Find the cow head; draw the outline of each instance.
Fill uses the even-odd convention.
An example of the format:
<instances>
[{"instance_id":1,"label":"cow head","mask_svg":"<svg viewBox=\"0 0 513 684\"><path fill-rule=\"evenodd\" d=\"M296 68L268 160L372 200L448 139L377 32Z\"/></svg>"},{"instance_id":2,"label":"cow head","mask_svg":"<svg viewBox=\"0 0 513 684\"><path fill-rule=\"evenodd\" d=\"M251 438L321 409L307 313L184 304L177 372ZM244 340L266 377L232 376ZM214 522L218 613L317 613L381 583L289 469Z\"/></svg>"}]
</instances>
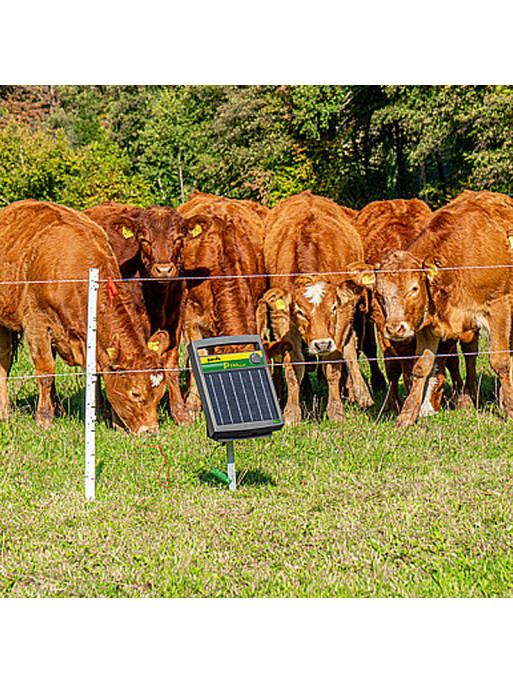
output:
<instances>
[{"instance_id":1,"label":"cow head","mask_svg":"<svg viewBox=\"0 0 513 684\"><path fill-rule=\"evenodd\" d=\"M430 258L423 261L406 251L395 251L388 255L382 263L376 266L376 276L375 293L385 315L384 336L393 341L404 341L412 338L425 322L429 311L431 297L430 288L433 284L438 272L438 268L443 262L437 258Z\"/></svg>"},{"instance_id":2,"label":"cow head","mask_svg":"<svg viewBox=\"0 0 513 684\"><path fill-rule=\"evenodd\" d=\"M158 427L157 408L165 392L166 387L165 374L162 368L164 355L170 344L170 339L167 331L156 331L147 342L148 349L135 356L125 356L115 335L107 351L109 362L109 372L103 374L106 393L115 413L114 420L118 427L124 427L134 434L156 431Z\"/></svg>"},{"instance_id":3,"label":"cow head","mask_svg":"<svg viewBox=\"0 0 513 684\"><path fill-rule=\"evenodd\" d=\"M369 278L374 279L371 266L364 264L350 264L347 273L334 284L322 275L306 275L297 277L290 292L282 288L273 288L267 291L259 303L257 310L257 320L259 320L259 331L265 329L265 313L269 313L273 331L278 339L282 339L289 329L292 322L308 346L309 353L313 355L323 355L339 350L345 344L350 331L356 306L364 291Z\"/></svg>"},{"instance_id":4,"label":"cow head","mask_svg":"<svg viewBox=\"0 0 513 684\"><path fill-rule=\"evenodd\" d=\"M141 259L148 278L163 279L178 277L183 269L183 244L189 230L189 222L185 219L175 210L169 207L152 206L142 212L134 223L134 235L140 247Z\"/></svg>"},{"instance_id":5,"label":"cow head","mask_svg":"<svg viewBox=\"0 0 513 684\"><path fill-rule=\"evenodd\" d=\"M292 292L291 317L308 347L308 352L313 355L325 355L341 349L345 343L350 332L354 314L357 303L364 291L364 287L361 283L361 274L355 271L345 275L337 284L330 282L321 275L311 276L302 276L296 279ZM347 271L352 271L354 265L350 265Z\"/></svg>"}]
</instances>

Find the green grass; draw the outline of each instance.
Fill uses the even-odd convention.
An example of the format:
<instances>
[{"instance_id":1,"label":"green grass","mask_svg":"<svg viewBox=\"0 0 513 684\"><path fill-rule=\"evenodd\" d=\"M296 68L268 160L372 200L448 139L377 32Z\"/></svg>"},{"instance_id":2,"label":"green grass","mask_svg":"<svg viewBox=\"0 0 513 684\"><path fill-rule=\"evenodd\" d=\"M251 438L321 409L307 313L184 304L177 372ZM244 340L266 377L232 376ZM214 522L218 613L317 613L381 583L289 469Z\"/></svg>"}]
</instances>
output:
<instances>
[{"instance_id":1,"label":"green grass","mask_svg":"<svg viewBox=\"0 0 513 684\"><path fill-rule=\"evenodd\" d=\"M58 389L67 417L58 418L50 431L37 430L33 417L37 389L34 380L16 380L9 384L14 406L12 419L0 426L0 597L508 597L513 595L512 437L513 423L506 423L494 408L494 381L486 359L481 361L483 409L463 412L448 409L404 432L394 428L395 419L377 420L379 406L367 413L349 405L343 426L313 419L269 437L235 443L238 488L233 494L210 474L211 466L226 469L224 448L206 438L205 424L173 428L163 409L161 436L138 443L100 423L97 427L97 501L87 502L84 496L83 376L58 379ZM155 445L159 439L169 463L170 488L158 484L163 458ZM16 376L34 372L24 349L14 370ZM69 370L59 363L60 373Z\"/></svg>"}]
</instances>

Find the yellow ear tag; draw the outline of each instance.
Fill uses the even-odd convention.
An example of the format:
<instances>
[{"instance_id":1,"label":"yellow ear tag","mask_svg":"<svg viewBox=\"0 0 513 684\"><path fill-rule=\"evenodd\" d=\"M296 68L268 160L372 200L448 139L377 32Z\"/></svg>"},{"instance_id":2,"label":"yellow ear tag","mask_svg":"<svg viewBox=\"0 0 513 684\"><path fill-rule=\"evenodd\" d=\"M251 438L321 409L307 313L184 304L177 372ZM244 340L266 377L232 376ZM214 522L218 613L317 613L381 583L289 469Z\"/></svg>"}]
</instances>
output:
<instances>
[{"instance_id":1,"label":"yellow ear tag","mask_svg":"<svg viewBox=\"0 0 513 684\"><path fill-rule=\"evenodd\" d=\"M286 308L286 306L282 298L278 298L275 303L276 305L276 310L280 311L281 310L285 310Z\"/></svg>"},{"instance_id":2,"label":"yellow ear tag","mask_svg":"<svg viewBox=\"0 0 513 684\"><path fill-rule=\"evenodd\" d=\"M159 347L159 345L157 341L150 341L147 343L147 347L151 350L154 351L158 351Z\"/></svg>"},{"instance_id":3,"label":"yellow ear tag","mask_svg":"<svg viewBox=\"0 0 513 684\"><path fill-rule=\"evenodd\" d=\"M436 265L434 265L430 267L428 271L428 278L432 280L437 274L438 273L438 269Z\"/></svg>"},{"instance_id":4,"label":"yellow ear tag","mask_svg":"<svg viewBox=\"0 0 513 684\"><path fill-rule=\"evenodd\" d=\"M513 236L510 236L509 239L509 243L512 248L513 248Z\"/></svg>"},{"instance_id":5,"label":"yellow ear tag","mask_svg":"<svg viewBox=\"0 0 513 684\"><path fill-rule=\"evenodd\" d=\"M200 224L196 224L192 230L191 233L194 238L201 234L202 230L202 228Z\"/></svg>"},{"instance_id":6,"label":"yellow ear tag","mask_svg":"<svg viewBox=\"0 0 513 684\"><path fill-rule=\"evenodd\" d=\"M376 278L374 274L368 273L362 275L362 284L366 286L375 284Z\"/></svg>"},{"instance_id":7,"label":"yellow ear tag","mask_svg":"<svg viewBox=\"0 0 513 684\"><path fill-rule=\"evenodd\" d=\"M134 236L134 234L132 230L126 226L123 226L122 229L122 234L125 239L128 239Z\"/></svg>"},{"instance_id":8,"label":"yellow ear tag","mask_svg":"<svg viewBox=\"0 0 513 684\"><path fill-rule=\"evenodd\" d=\"M106 349L108 355L110 359L111 360L113 360L115 358L117 350L115 347L110 347Z\"/></svg>"}]
</instances>

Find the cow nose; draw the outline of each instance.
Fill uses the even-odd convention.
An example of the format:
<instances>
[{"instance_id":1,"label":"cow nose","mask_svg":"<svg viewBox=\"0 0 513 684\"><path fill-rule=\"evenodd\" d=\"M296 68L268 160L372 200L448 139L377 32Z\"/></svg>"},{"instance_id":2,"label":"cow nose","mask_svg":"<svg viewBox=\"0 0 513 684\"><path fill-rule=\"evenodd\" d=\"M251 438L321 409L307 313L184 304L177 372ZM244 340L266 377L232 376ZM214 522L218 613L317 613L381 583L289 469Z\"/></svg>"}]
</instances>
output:
<instances>
[{"instance_id":1,"label":"cow nose","mask_svg":"<svg viewBox=\"0 0 513 684\"><path fill-rule=\"evenodd\" d=\"M153 265L151 272L152 277L158 277L163 278L174 277L176 274L176 268L174 264L164 263L158 263Z\"/></svg>"},{"instance_id":2,"label":"cow nose","mask_svg":"<svg viewBox=\"0 0 513 684\"><path fill-rule=\"evenodd\" d=\"M327 353L331 352L335 350L335 345L334 341L330 338L326 339L318 339L313 341L311 346L313 353L318 354Z\"/></svg>"},{"instance_id":3,"label":"cow nose","mask_svg":"<svg viewBox=\"0 0 513 684\"><path fill-rule=\"evenodd\" d=\"M385 325L385 331L388 337L404 337L407 330L406 326L403 322L395 323L387 322Z\"/></svg>"},{"instance_id":4,"label":"cow nose","mask_svg":"<svg viewBox=\"0 0 513 684\"><path fill-rule=\"evenodd\" d=\"M145 425L143 424L137 429L135 434L144 434L142 433L151 434L149 435L158 433L159 429L159 428L158 424L150 425Z\"/></svg>"}]
</instances>

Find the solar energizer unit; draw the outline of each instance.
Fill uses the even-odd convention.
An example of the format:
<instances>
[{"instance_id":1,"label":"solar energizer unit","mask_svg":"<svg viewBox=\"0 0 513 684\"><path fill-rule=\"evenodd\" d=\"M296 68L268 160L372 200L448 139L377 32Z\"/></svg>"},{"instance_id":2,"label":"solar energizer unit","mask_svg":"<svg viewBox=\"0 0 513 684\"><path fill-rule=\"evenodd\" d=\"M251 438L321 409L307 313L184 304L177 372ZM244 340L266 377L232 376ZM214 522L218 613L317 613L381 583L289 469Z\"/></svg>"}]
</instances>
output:
<instances>
[{"instance_id":1,"label":"solar energizer unit","mask_svg":"<svg viewBox=\"0 0 513 684\"><path fill-rule=\"evenodd\" d=\"M207 435L214 440L227 443L228 479L232 490L236 488L233 443L234 440L268 435L282 428L284 424L279 404L270 373L261 338L257 335L243 335L239 336L228 336L192 341L187 348L207 424Z\"/></svg>"},{"instance_id":2,"label":"solar energizer unit","mask_svg":"<svg viewBox=\"0 0 513 684\"><path fill-rule=\"evenodd\" d=\"M188 352L206 419L208 437L218 441L229 441L266 435L283 427L283 420L261 339L258 335L243 335L212 338L193 341L188 346Z\"/></svg>"}]
</instances>

